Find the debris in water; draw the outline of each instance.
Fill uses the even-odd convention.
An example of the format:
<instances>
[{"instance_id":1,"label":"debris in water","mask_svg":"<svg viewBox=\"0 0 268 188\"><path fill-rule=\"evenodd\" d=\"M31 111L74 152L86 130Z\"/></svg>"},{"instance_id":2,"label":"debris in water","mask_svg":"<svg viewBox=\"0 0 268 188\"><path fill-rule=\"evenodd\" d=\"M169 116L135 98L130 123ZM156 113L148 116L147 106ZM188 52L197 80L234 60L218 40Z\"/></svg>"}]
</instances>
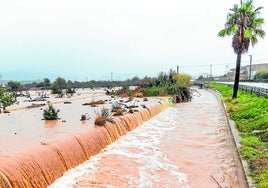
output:
<instances>
[{"instance_id":1,"label":"debris in water","mask_svg":"<svg viewBox=\"0 0 268 188\"><path fill-rule=\"evenodd\" d=\"M210 175L210 176L218 186L218 188L222 188L222 187L219 182L215 179L213 175Z\"/></svg>"}]
</instances>

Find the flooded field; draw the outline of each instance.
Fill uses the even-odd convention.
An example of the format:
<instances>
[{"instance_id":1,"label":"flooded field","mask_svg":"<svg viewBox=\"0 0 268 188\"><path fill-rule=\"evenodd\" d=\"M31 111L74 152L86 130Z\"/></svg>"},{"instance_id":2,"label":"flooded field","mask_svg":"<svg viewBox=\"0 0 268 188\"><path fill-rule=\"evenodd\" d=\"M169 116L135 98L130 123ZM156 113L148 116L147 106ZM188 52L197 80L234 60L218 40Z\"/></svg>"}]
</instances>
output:
<instances>
[{"instance_id":1,"label":"flooded field","mask_svg":"<svg viewBox=\"0 0 268 188\"><path fill-rule=\"evenodd\" d=\"M7 156L17 154L21 152L26 151L33 147L37 147L43 144L49 143L57 139L66 138L70 134L82 131L93 127L96 115L100 112L103 107L111 109L113 103L121 101L126 101L129 99L111 98L110 96L106 96L104 90L99 90L95 91L91 90L84 90L80 89L73 97L69 98L66 97L62 98L55 98L55 95L52 95L44 101L24 102L30 99L23 97L18 97L19 104L15 104L7 109L12 113L4 113L0 114L0 156ZM55 108L60 110L59 115L60 119L55 121L48 121L42 120L43 116L43 111L47 106L49 100ZM126 105L137 105L138 109L142 109L141 104L146 104L148 107L162 100L156 99L151 99L145 103L142 98L138 99L137 98L130 102ZM100 100L106 100L105 104L92 107L82 104ZM84 121L80 121L82 114L87 114L91 119ZM33 105L42 104L47 105L37 108L26 108ZM71 103L64 104L66 101Z\"/></svg>"},{"instance_id":2,"label":"flooded field","mask_svg":"<svg viewBox=\"0 0 268 188\"><path fill-rule=\"evenodd\" d=\"M142 98L123 98L106 96L103 92L101 93L93 91L88 93L81 93L70 98L50 98L50 102L53 103L55 108L60 110L60 120L52 121L46 121L42 120L42 112L45 107L31 108L28 109L26 103L31 106L31 103L20 102L18 106L14 105L8 109L11 113L0 114L1 127L0 138L0 187L11 187L15 188L34 187L46 187L58 178L62 176L65 171L78 165L100 152L104 148L117 140L128 132L134 130L136 127L162 111L162 109L165 105L167 98L148 98L145 100ZM104 126L94 126L94 120L98 112L103 108L111 109L114 103L122 103L124 107L133 106L134 111L130 113L126 111L124 116L114 117L115 124L108 123ZM92 107L84 104L97 100L104 100L105 104L99 105ZM84 121L80 120L82 114L87 113L91 119Z\"/></svg>"}]
</instances>

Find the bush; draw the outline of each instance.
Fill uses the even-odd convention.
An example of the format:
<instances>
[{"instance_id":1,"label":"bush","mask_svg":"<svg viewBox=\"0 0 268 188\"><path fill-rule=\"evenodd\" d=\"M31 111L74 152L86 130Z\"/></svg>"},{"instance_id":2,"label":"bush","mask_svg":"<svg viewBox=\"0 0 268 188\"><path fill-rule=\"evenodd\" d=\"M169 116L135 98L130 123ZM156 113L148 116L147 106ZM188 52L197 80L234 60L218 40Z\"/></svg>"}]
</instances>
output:
<instances>
[{"instance_id":1,"label":"bush","mask_svg":"<svg viewBox=\"0 0 268 188\"><path fill-rule=\"evenodd\" d=\"M51 103L49 103L48 106L48 108L44 109L43 114L43 118L46 120L55 120L59 119L58 116L59 111L60 111L59 109L57 110L53 107Z\"/></svg>"},{"instance_id":2,"label":"bush","mask_svg":"<svg viewBox=\"0 0 268 188\"><path fill-rule=\"evenodd\" d=\"M75 88L67 88L66 93L73 94L76 92Z\"/></svg>"},{"instance_id":3,"label":"bush","mask_svg":"<svg viewBox=\"0 0 268 188\"><path fill-rule=\"evenodd\" d=\"M134 97L142 98L143 97L143 93L141 92L136 92L135 94L134 92Z\"/></svg>"},{"instance_id":4,"label":"bush","mask_svg":"<svg viewBox=\"0 0 268 188\"><path fill-rule=\"evenodd\" d=\"M98 114L95 120L95 125L102 126L104 126L106 122L107 121L111 123L115 123L113 117L112 113L110 113L108 109L104 108L102 108L101 113Z\"/></svg>"},{"instance_id":5,"label":"bush","mask_svg":"<svg viewBox=\"0 0 268 188\"><path fill-rule=\"evenodd\" d=\"M146 96L158 96L159 94L159 88L157 86L153 86L149 88L146 88L143 92L145 97Z\"/></svg>"},{"instance_id":6,"label":"bush","mask_svg":"<svg viewBox=\"0 0 268 188\"><path fill-rule=\"evenodd\" d=\"M8 92L7 93L4 89L0 88L0 113L1 111L1 107L3 110L4 111L7 109L5 108L13 104L17 101L16 98L16 96L12 93Z\"/></svg>"},{"instance_id":7,"label":"bush","mask_svg":"<svg viewBox=\"0 0 268 188\"><path fill-rule=\"evenodd\" d=\"M122 108L118 108L114 114L112 115L116 116L120 116L123 115L123 114L125 110Z\"/></svg>"},{"instance_id":8,"label":"bush","mask_svg":"<svg viewBox=\"0 0 268 188\"><path fill-rule=\"evenodd\" d=\"M179 85L188 86L190 86L191 76L187 74L174 74L173 77L173 79L175 79Z\"/></svg>"},{"instance_id":9,"label":"bush","mask_svg":"<svg viewBox=\"0 0 268 188\"><path fill-rule=\"evenodd\" d=\"M264 69L266 70L261 70L256 73L254 77L254 79L268 79L268 69Z\"/></svg>"},{"instance_id":10,"label":"bush","mask_svg":"<svg viewBox=\"0 0 268 188\"><path fill-rule=\"evenodd\" d=\"M189 75L185 74L175 74L175 72L171 70L170 70L169 74L164 74L166 73L161 72L158 77L153 83L147 84L143 84L144 88L140 86L134 90L130 90L128 87L124 86L123 85L122 89L116 91L116 94L121 97L133 96L134 97L141 97L139 98L150 96L179 96L181 102L182 101L190 101L192 98L192 91L190 88L190 82L191 78Z\"/></svg>"}]
</instances>

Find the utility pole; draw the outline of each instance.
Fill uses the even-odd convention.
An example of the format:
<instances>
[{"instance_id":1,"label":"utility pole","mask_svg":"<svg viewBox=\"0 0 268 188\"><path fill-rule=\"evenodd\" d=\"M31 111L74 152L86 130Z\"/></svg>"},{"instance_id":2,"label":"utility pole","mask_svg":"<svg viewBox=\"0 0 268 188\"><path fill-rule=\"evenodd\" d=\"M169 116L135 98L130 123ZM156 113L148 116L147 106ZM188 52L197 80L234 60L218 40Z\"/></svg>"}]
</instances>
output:
<instances>
[{"instance_id":1,"label":"utility pole","mask_svg":"<svg viewBox=\"0 0 268 188\"><path fill-rule=\"evenodd\" d=\"M252 69L252 55L248 55L250 56L250 61L249 74L249 80L251 80L252 74L251 75Z\"/></svg>"},{"instance_id":2,"label":"utility pole","mask_svg":"<svg viewBox=\"0 0 268 188\"><path fill-rule=\"evenodd\" d=\"M212 63L210 66L210 77L212 77Z\"/></svg>"},{"instance_id":3,"label":"utility pole","mask_svg":"<svg viewBox=\"0 0 268 188\"><path fill-rule=\"evenodd\" d=\"M113 72L111 72L111 78L110 87L113 88Z\"/></svg>"},{"instance_id":4,"label":"utility pole","mask_svg":"<svg viewBox=\"0 0 268 188\"><path fill-rule=\"evenodd\" d=\"M0 88L2 88L2 75L0 75L0 80L1 82L0 85L1 83Z\"/></svg>"}]
</instances>

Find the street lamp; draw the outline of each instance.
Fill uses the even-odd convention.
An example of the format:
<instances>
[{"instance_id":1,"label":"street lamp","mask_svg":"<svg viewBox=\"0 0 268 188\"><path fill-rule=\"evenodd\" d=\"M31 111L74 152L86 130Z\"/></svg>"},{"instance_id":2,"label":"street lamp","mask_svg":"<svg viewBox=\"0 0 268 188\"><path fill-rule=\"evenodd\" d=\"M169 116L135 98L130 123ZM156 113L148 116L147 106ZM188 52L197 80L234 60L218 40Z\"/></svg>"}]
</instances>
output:
<instances>
[{"instance_id":1,"label":"street lamp","mask_svg":"<svg viewBox=\"0 0 268 188\"><path fill-rule=\"evenodd\" d=\"M249 74L249 80L251 80L251 77L252 73L251 75L252 69L252 55L248 55L250 56L250 61Z\"/></svg>"}]
</instances>

